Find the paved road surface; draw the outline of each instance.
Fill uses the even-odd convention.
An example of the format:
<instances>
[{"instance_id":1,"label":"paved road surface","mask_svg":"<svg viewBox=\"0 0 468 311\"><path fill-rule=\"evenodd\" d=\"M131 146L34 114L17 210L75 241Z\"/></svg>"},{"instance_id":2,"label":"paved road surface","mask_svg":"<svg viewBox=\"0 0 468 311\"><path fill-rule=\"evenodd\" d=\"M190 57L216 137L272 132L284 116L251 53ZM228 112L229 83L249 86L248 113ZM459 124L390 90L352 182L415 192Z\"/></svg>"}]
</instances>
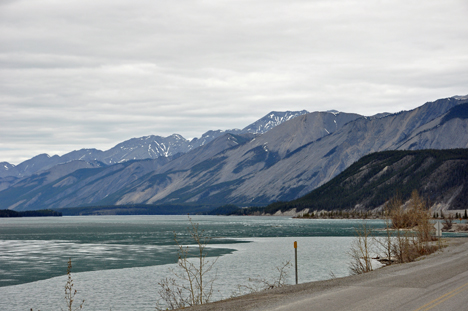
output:
<instances>
[{"instance_id":1,"label":"paved road surface","mask_svg":"<svg viewBox=\"0 0 468 311\"><path fill-rule=\"evenodd\" d=\"M307 283L250 295L197 307L189 310L275 310L279 311L292 310L316 310L337 311L342 310L371 311L403 310L407 311L468 310L468 239L452 239L448 248L412 263L390 266L366 274L317 282Z\"/></svg>"}]
</instances>

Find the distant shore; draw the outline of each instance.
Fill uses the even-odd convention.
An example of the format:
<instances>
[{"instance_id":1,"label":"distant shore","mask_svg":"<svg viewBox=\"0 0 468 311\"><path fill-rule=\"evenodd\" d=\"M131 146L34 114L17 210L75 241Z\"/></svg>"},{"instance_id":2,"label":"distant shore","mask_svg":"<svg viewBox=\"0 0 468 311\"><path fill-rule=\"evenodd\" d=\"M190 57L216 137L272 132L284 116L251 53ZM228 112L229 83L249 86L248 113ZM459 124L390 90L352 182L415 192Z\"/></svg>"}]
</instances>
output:
<instances>
[{"instance_id":1,"label":"distant shore","mask_svg":"<svg viewBox=\"0 0 468 311\"><path fill-rule=\"evenodd\" d=\"M63 213L59 212L53 210L47 209L45 210L24 211L4 210L0 210L0 217L2 218L17 217L61 217Z\"/></svg>"}]
</instances>

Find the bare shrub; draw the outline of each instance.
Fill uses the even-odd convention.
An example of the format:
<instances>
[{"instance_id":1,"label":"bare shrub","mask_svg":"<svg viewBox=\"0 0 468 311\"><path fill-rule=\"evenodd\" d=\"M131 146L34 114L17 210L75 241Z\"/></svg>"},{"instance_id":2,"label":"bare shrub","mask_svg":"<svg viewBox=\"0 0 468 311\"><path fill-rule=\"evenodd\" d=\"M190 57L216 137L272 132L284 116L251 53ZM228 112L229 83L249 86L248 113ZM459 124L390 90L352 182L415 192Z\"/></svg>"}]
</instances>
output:
<instances>
[{"instance_id":1,"label":"bare shrub","mask_svg":"<svg viewBox=\"0 0 468 311\"><path fill-rule=\"evenodd\" d=\"M387 208L389 212L389 216L391 220L393 230L394 229L404 229L411 228L415 226L414 219L403 207L403 203L401 198L398 194L387 203Z\"/></svg>"},{"instance_id":2,"label":"bare shrub","mask_svg":"<svg viewBox=\"0 0 468 311\"><path fill-rule=\"evenodd\" d=\"M392 209L392 205L398 205L399 207L399 202L392 199L387 205L384 210L383 214L385 222L385 231L386 235L382 237L374 237L375 244L378 252L382 252L383 254L384 260L381 260L381 262L385 262L386 264L390 264L393 262L392 257L394 238L394 232L392 229L392 222L390 218L390 214Z\"/></svg>"},{"instance_id":3,"label":"bare shrub","mask_svg":"<svg viewBox=\"0 0 468 311\"><path fill-rule=\"evenodd\" d=\"M402 263L414 261L419 255L414 243L415 239L415 235L411 232L406 230L397 229L395 240L392 246L392 252L396 261Z\"/></svg>"},{"instance_id":4,"label":"bare shrub","mask_svg":"<svg viewBox=\"0 0 468 311\"><path fill-rule=\"evenodd\" d=\"M86 300L82 300L82 301L77 307L73 308L73 303L78 290L74 289L74 285L73 280L71 274L72 264L71 257L68 261L67 272L67 281L65 287L65 297L64 297L66 305L66 310L68 311L72 311L81 310L85 301Z\"/></svg>"},{"instance_id":5,"label":"bare shrub","mask_svg":"<svg viewBox=\"0 0 468 311\"><path fill-rule=\"evenodd\" d=\"M166 278L161 280L158 284L161 288L157 291L160 298L164 301L165 305L165 309L155 308L158 310L174 310L183 308L189 305L188 297L184 294L184 290L179 286L174 278Z\"/></svg>"},{"instance_id":6,"label":"bare shrub","mask_svg":"<svg viewBox=\"0 0 468 311\"><path fill-rule=\"evenodd\" d=\"M82 301L77 307L73 308L73 302L75 301L75 297L78 291L74 288L74 285L71 273L72 266L72 262L70 257L67 266L67 281L65 285L65 296L64 296L66 308L67 311L74 311L81 310L85 301L84 298ZM30 311L34 311L33 307L32 309L31 307ZM62 311L65 309L61 308Z\"/></svg>"},{"instance_id":7,"label":"bare shrub","mask_svg":"<svg viewBox=\"0 0 468 311\"><path fill-rule=\"evenodd\" d=\"M419 255L427 254L432 252L431 247L429 247L428 242L432 240L432 236L434 228L431 222L430 223L431 216L427 206L429 205L421 198L415 189L412 193L410 204L410 212L416 224L415 232L416 236L416 239L413 239L416 250Z\"/></svg>"},{"instance_id":8,"label":"bare shrub","mask_svg":"<svg viewBox=\"0 0 468 311\"><path fill-rule=\"evenodd\" d=\"M443 228L444 230L448 230L452 229L453 224L454 220L454 219L453 215L450 215L446 216L443 214L442 213L443 221Z\"/></svg>"},{"instance_id":9,"label":"bare shrub","mask_svg":"<svg viewBox=\"0 0 468 311\"><path fill-rule=\"evenodd\" d=\"M391 220L394 231L394 241L391 247L393 255L398 262L408 262L413 261L419 256L433 252L433 247L428 245L428 242L432 240L433 227L430 221L431 217L427 207L427 203L420 197L418 191L414 190L408 205L406 209L403 208L403 204L401 199L398 195L389 201L386 207L387 214ZM387 225L387 231L389 230Z\"/></svg>"},{"instance_id":10,"label":"bare shrub","mask_svg":"<svg viewBox=\"0 0 468 311\"><path fill-rule=\"evenodd\" d=\"M428 244L432 239L433 227L430 221L431 217L427 207L429 205L421 198L415 189L406 208L403 208L403 203L399 194L389 200L384 209L385 227L386 235L381 237L373 237L376 252L383 254L382 259L379 258L380 262L386 264L397 262L401 263L414 261L419 256L432 253L436 250L436 246ZM364 230L362 228L357 235L357 241L352 245L351 256L353 259L350 269L353 274L367 272L369 271L365 261L366 255L366 247Z\"/></svg>"},{"instance_id":11,"label":"bare shrub","mask_svg":"<svg viewBox=\"0 0 468 311\"><path fill-rule=\"evenodd\" d=\"M351 258L351 262L349 264L349 269L352 274L360 274L372 271L373 269L371 259L372 246L373 244L372 233L370 229L364 221L361 227L356 229L356 237L352 244L350 252L348 253Z\"/></svg>"},{"instance_id":12,"label":"bare shrub","mask_svg":"<svg viewBox=\"0 0 468 311\"><path fill-rule=\"evenodd\" d=\"M176 232L174 235L174 240L178 247L178 269L173 271L175 278L167 278L162 280L157 284L161 287L158 292L161 303L156 306L156 310L172 310L185 307L204 304L210 302L213 292L213 286L216 276L207 278L207 274L211 272L218 258L211 261L207 260L206 247L210 238L204 235L204 230L199 230L199 225L195 223L189 217L190 227L187 229L189 234L196 244L197 250L196 256L190 258L189 247L179 243Z\"/></svg>"},{"instance_id":13,"label":"bare shrub","mask_svg":"<svg viewBox=\"0 0 468 311\"><path fill-rule=\"evenodd\" d=\"M274 267L277 271L277 276L270 279L266 279L259 276L254 278L249 278L248 284L244 285L238 285L238 291L231 296L239 296L244 294L258 292L272 289L276 288L280 288L288 285L287 280L289 274L289 270L292 266L291 261L286 261L288 262L284 262L279 266Z\"/></svg>"},{"instance_id":14,"label":"bare shrub","mask_svg":"<svg viewBox=\"0 0 468 311\"><path fill-rule=\"evenodd\" d=\"M431 230L430 219L431 217L427 207L427 203L420 197L418 191L414 190L411 196L408 207L404 210L402 201L399 195L396 196L389 201L386 208L388 210L388 214L392 222L392 227L395 229L409 229L417 227L421 235L421 240L430 240Z\"/></svg>"}]
</instances>

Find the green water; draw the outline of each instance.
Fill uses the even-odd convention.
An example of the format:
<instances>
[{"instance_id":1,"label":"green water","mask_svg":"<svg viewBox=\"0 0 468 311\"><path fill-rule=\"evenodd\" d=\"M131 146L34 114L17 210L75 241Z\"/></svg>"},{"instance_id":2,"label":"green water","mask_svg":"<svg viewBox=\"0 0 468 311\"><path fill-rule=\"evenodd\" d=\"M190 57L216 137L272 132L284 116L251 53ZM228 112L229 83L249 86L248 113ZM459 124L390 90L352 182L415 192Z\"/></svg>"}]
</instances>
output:
<instances>
[{"instance_id":1,"label":"green water","mask_svg":"<svg viewBox=\"0 0 468 311\"><path fill-rule=\"evenodd\" d=\"M0 286L8 286L41 280L65 274L68 258L72 258L74 272L93 271L162 265L177 262L177 248L174 241L175 232L181 244L194 244L188 235L187 228L190 224L187 216L87 216L85 217L19 218L0 218ZM193 222L198 224L205 235L212 238L211 243L217 244L217 248L207 250L210 256L219 256L236 251L228 246L233 243L239 243L239 238L272 237L339 237L354 236L356 227L362 224L362 220L304 220L285 217L234 217L212 216L192 216ZM366 223L373 228L383 228L383 222L379 220L371 220Z\"/></svg>"}]
</instances>

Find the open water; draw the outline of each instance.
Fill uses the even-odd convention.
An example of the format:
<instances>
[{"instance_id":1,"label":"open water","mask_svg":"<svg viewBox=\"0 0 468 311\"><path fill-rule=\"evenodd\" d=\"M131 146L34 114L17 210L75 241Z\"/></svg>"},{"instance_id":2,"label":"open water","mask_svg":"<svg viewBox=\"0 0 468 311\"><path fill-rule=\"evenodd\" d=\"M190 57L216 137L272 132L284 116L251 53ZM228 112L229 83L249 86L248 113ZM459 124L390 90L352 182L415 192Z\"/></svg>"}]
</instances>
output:
<instances>
[{"instance_id":1,"label":"open water","mask_svg":"<svg viewBox=\"0 0 468 311\"><path fill-rule=\"evenodd\" d=\"M85 299L84 310L154 310L158 297L158 283L162 278L173 276L171 269L177 269L177 247L174 241L174 232L178 237L179 242L184 245L194 245L187 232L190 223L187 216L87 216L83 217L26 218L0 218L0 310L59 310L64 307L64 291L68 258L72 259L72 275L77 293L76 300ZM357 227L362 224L363 220L307 220L284 217L250 217L192 216L192 221L211 239L208 250L211 261L218 257L214 270L216 275L214 299L228 298L237 291L239 285L256 285L248 282L250 277L271 280L277 278L277 267L288 261L294 262L293 242L298 241L298 266L300 283L348 275L349 249ZM384 223L379 220L367 220L367 226L374 228L384 228ZM294 267L289 270L288 283L294 284Z\"/></svg>"}]
</instances>

